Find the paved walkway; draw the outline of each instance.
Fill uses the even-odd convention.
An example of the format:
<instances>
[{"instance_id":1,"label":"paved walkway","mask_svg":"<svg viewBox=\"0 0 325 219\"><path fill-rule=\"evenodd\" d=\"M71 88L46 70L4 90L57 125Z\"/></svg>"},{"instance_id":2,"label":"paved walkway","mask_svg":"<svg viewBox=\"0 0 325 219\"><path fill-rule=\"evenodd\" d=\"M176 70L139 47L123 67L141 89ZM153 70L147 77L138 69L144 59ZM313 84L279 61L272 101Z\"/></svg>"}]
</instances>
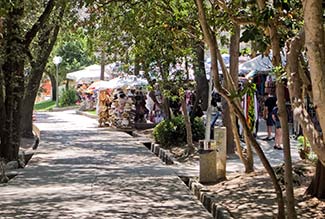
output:
<instances>
[{"instance_id":1,"label":"paved walkway","mask_svg":"<svg viewBox=\"0 0 325 219\"><path fill-rule=\"evenodd\" d=\"M74 111L44 113L37 115L37 125L41 131L41 141L37 153L20 175L6 185L0 185L0 218L90 218L196 218L200 219L212 217L197 200L192 196L187 188L169 167L162 164L159 159L152 154L132 137L122 132L114 132L96 128L97 124L96 120L84 116L76 115Z\"/></svg>"}]
</instances>

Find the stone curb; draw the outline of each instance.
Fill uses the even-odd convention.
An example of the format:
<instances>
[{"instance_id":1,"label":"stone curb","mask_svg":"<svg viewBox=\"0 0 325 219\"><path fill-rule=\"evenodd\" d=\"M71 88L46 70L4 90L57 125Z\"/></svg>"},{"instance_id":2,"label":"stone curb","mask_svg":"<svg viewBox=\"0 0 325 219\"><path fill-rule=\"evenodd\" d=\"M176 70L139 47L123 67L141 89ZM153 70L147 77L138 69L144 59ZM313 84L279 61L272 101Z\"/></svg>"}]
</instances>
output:
<instances>
[{"instance_id":1,"label":"stone curb","mask_svg":"<svg viewBox=\"0 0 325 219\"><path fill-rule=\"evenodd\" d=\"M189 179L188 186L190 190L197 198L203 205L213 216L213 218L218 219L234 219L227 210L218 204L215 198L216 194L208 190L201 184L194 179L190 178ZM162 148L161 148L159 144L155 143L151 143L150 151L153 153L161 159L166 165L170 165L174 164L174 161L169 151Z\"/></svg>"},{"instance_id":2,"label":"stone curb","mask_svg":"<svg viewBox=\"0 0 325 219\"><path fill-rule=\"evenodd\" d=\"M79 110L76 110L76 114L87 116L87 117L96 119L99 117L97 115L93 115Z\"/></svg>"},{"instance_id":3,"label":"stone curb","mask_svg":"<svg viewBox=\"0 0 325 219\"><path fill-rule=\"evenodd\" d=\"M234 219L226 209L218 204L215 197L217 194L214 193L208 190L201 184L194 179L189 179L189 180L188 184L189 188L192 192L203 205L213 216L213 218L218 219Z\"/></svg>"},{"instance_id":4,"label":"stone curb","mask_svg":"<svg viewBox=\"0 0 325 219\"><path fill-rule=\"evenodd\" d=\"M49 111L54 112L58 112L68 110L77 109L80 107L78 106L69 106L60 108L55 107L49 110Z\"/></svg>"},{"instance_id":5,"label":"stone curb","mask_svg":"<svg viewBox=\"0 0 325 219\"><path fill-rule=\"evenodd\" d=\"M159 144L153 143L152 143L150 148L151 152L152 152L162 160L166 165L170 165L174 164L174 160L173 160L172 156L169 151L162 148L161 148Z\"/></svg>"}]
</instances>

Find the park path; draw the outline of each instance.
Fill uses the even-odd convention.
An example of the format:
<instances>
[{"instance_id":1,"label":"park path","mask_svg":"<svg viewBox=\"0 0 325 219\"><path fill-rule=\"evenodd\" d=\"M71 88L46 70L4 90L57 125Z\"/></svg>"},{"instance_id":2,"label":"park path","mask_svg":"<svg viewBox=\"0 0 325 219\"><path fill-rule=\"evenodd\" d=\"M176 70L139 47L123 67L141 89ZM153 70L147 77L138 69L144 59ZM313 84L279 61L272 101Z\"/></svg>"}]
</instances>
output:
<instances>
[{"instance_id":1,"label":"park path","mask_svg":"<svg viewBox=\"0 0 325 219\"><path fill-rule=\"evenodd\" d=\"M169 167L164 165L140 143L126 133L106 130L97 128L97 121L80 115L76 115L74 111L64 111L62 112L51 112L38 114L36 124L41 129L41 142L37 151L28 165L15 179L11 180L8 185L0 185L0 218L56 218L144 218L211 218L210 214L206 211L199 201L192 196L187 188Z\"/></svg>"}]
</instances>

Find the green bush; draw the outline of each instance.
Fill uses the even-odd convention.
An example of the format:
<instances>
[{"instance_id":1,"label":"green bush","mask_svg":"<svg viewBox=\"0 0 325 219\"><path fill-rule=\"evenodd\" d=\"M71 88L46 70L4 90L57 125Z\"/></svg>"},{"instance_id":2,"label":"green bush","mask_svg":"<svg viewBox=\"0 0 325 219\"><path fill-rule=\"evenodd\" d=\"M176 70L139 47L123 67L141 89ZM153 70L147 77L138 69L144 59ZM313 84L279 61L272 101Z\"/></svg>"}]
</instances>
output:
<instances>
[{"instance_id":1,"label":"green bush","mask_svg":"<svg viewBox=\"0 0 325 219\"><path fill-rule=\"evenodd\" d=\"M169 147L183 145L186 143L186 129L184 120L183 116L178 116L168 120L164 120L158 124L156 126L153 131L153 135L156 142L160 143L163 147ZM193 141L197 141L204 138L204 134L205 130L203 123L203 121L199 118L195 118L192 125L192 129Z\"/></svg>"},{"instance_id":2,"label":"green bush","mask_svg":"<svg viewBox=\"0 0 325 219\"><path fill-rule=\"evenodd\" d=\"M75 90L73 89L67 89L69 90L64 90L60 96L59 101L59 106L62 107L75 105L75 104L77 100L77 95Z\"/></svg>"},{"instance_id":3,"label":"green bush","mask_svg":"<svg viewBox=\"0 0 325 219\"><path fill-rule=\"evenodd\" d=\"M204 123L202 119L203 118L197 117L195 117L192 123L192 135L193 141L199 142L197 141L204 139L205 137L205 128Z\"/></svg>"}]
</instances>

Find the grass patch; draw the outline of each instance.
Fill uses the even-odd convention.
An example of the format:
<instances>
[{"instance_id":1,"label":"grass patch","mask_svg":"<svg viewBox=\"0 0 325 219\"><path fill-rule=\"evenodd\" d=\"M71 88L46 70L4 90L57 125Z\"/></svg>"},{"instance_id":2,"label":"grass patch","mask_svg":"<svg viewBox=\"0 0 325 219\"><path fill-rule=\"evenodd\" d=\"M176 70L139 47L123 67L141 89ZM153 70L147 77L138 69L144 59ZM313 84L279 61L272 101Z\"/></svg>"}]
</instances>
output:
<instances>
[{"instance_id":1,"label":"grass patch","mask_svg":"<svg viewBox=\"0 0 325 219\"><path fill-rule=\"evenodd\" d=\"M51 109L55 107L56 102L51 100L47 100L47 101L40 102L34 105L34 110L39 111L46 111Z\"/></svg>"},{"instance_id":2,"label":"grass patch","mask_svg":"<svg viewBox=\"0 0 325 219\"><path fill-rule=\"evenodd\" d=\"M93 111L88 111L86 112L92 115L97 115L96 110L91 110Z\"/></svg>"}]
</instances>

